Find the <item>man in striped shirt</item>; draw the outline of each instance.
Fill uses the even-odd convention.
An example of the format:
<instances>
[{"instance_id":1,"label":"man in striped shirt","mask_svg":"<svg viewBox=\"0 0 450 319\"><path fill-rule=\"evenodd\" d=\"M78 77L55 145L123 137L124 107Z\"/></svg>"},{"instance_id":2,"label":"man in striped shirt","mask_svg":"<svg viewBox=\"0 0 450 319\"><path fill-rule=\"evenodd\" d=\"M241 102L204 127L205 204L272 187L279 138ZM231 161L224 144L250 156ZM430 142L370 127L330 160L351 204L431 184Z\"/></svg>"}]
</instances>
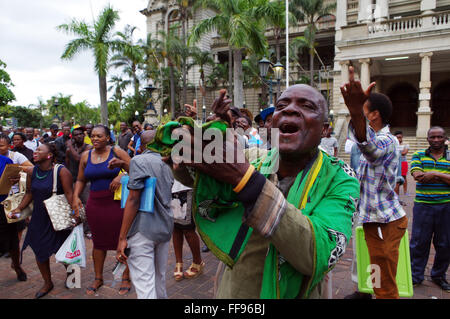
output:
<instances>
[{"instance_id":1,"label":"man in striped shirt","mask_svg":"<svg viewBox=\"0 0 450 319\"><path fill-rule=\"evenodd\" d=\"M377 299L399 299L396 277L400 242L407 228L408 220L395 192L396 176L399 160L398 141L389 131L388 121L392 113L392 105L388 97L382 94L370 92L375 85L374 81L364 92L360 82L354 80L354 68L349 67L349 82L341 87L341 91L350 114L351 118L349 125L349 138L357 144L362 154L360 158L360 166L358 172L358 176L361 186L361 190L359 208L360 220L363 224L364 231L369 253L371 264L380 266L380 286L373 289Z\"/></svg>"},{"instance_id":2,"label":"man in striped shirt","mask_svg":"<svg viewBox=\"0 0 450 319\"><path fill-rule=\"evenodd\" d=\"M446 274L450 261L450 152L445 144L446 136L443 127L432 127L428 132L427 140L430 146L428 149L414 153L411 162L411 173L416 181L416 196L413 211L413 217L412 236L410 244L413 284L418 285L423 281L425 268L428 260L431 240L433 237L433 243L436 253L431 273L432 281L446 291L450 293L450 285L446 280Z\"/></svg>"}]
</instances>

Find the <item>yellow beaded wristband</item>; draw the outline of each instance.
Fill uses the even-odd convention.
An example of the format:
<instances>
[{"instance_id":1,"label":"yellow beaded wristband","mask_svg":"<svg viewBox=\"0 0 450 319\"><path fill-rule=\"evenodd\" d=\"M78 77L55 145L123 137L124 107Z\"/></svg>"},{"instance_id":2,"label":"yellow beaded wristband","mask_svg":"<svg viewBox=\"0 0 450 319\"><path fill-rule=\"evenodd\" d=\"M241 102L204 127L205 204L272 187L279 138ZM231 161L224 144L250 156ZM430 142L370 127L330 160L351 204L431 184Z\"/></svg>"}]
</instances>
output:
<instances>
[{"instance_id":1,"label":"yellow beaded wristband","mask_svg":"<svg viewBox=\"0 0 450 319\"><path fill-rule=\"evenodd\" d=\"M252 165L251 164L241 180L238 184L233 190L234 192L239 193L245 186L249 180L255 169L256 168Z\"/></svg>"}]
</instances>

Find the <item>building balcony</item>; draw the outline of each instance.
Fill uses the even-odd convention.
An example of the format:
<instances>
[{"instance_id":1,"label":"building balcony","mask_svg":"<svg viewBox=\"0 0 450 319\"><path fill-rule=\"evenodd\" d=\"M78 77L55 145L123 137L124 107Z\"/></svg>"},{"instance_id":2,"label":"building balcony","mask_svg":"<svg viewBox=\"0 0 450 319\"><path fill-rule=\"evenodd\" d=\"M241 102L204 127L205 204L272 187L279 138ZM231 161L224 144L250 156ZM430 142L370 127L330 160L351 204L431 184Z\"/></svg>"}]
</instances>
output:
<instances>
[{"instance_id":1,"label":"building balcony","mask_svg":"<svg viewBox=\"0 0 450 319\"><path fill-rule=\"evenodd\" d=\"M369 38L382 37L394 35L398 35L421 32L428 31L436 31L446 29L450 29L450 11L437 12L439 13L394 19L367 25L368 34Z\"/></svg>"}]
</instances>

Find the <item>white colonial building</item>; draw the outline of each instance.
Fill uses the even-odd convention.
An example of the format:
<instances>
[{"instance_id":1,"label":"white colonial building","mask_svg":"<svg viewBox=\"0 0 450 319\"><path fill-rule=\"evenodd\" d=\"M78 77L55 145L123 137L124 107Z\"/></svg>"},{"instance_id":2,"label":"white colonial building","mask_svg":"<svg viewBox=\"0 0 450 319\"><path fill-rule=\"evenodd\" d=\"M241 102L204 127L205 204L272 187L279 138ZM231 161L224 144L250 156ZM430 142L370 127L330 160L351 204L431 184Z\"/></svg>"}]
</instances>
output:
<instances>
[{"instance_id":1,"label":"white colonial building","mask_svg":"<svg viewBox=\"0 0 450 319\"><path fill-rule=\"evenodd\" d=\"M321 79L317 86L324 94L328 94L330 105L334 119L335 133L345 139L344 132L349 119L339 88L348 78L348 67L353 64L362 83L366 86L373 81L377 83L376 90L389 96L393 102L394 112L391 122L392 129L402 129L406 135L423 138L431 125L439 125L450 129L450 0L337 0L336 15L320 19L317 51L321 59L316 59L314 67ZM141 11L147 18L148 33L157 34L158 30L165 30L172 19L176 19L177 7L173 1L150 0L146 9ZM228 48L224 40L212 33L204 37L198 44L201 49L211 51L217 62L228 61ZM255 114L259 112L261 88L245 88L246 107ZM190 97L197 97L198 70L194 69L189 74ZM202 19L212 16L214 12L199 10L189 22L189 28ZM305 25L290 26L290 39L303 34ZM303 73L294 63L290 69L292 83ZM308 58L306 54L298 59L307 71L309 67ZM208 94L207 108L217 92L212 90ZM275 43L271 30L267 30L266 34L271 45Z\"/></svg>"}]
</instances>

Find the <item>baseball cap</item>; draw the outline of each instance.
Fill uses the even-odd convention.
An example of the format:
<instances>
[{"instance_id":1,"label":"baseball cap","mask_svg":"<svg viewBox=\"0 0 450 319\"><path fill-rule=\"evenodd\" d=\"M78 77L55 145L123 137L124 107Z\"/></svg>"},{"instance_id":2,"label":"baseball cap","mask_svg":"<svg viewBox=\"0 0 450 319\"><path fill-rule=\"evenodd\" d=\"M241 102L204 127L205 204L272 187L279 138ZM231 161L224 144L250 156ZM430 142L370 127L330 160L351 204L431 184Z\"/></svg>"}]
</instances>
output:
<instances>
[{"instance_id":1,"label":"baseball cap","mask_svg":"<svg viewBox=\"0 0 450 319\"><path fill-rule=\"evenodd\" d=\"M275 109L275 107L271 106L273 107L269 107L265 109L260 113L261 117L263 120L264 121L266 120L267 116L273 113L274 113Z\"/></svg>"}]
</instances>

